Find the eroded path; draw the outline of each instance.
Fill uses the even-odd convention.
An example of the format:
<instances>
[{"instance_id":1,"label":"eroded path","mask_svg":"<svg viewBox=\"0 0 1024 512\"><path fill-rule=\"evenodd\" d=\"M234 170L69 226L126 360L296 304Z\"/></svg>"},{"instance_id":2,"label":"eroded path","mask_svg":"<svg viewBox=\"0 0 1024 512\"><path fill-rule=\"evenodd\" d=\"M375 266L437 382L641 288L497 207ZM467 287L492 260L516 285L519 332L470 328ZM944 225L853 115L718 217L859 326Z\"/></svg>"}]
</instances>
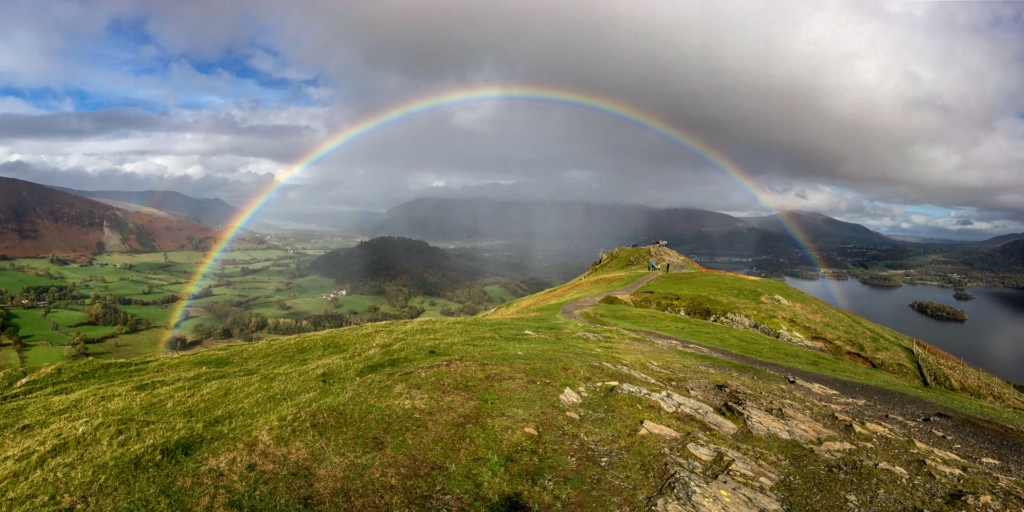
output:
<instances>
[{"instance_id":1,"label":"eroded path","mask_svg":"<svg viewBox=\"0 0 1024 512\"><path fill-rule=\"evenodd\" d=\"M1024 432L995 422L971 416L925 400L886 388L842 379L780 364L772 363L694 342L648 331L631 331L664 346L669 346L755 367L788 378L791 383L805 393L846 416L852 416L862 421L884 423L896 435L916 440L952 453L974 463L991 467L999 474L1017 478L1024 477ZM622 289L581 298L564 306L560 312L561 316L596 327L603 327L579 317L579 313L595 306L600 299L608 295L628 295L665 273L651 272ZM997 465L986 461L998 461Z\"/></svg>"}]
</instances>

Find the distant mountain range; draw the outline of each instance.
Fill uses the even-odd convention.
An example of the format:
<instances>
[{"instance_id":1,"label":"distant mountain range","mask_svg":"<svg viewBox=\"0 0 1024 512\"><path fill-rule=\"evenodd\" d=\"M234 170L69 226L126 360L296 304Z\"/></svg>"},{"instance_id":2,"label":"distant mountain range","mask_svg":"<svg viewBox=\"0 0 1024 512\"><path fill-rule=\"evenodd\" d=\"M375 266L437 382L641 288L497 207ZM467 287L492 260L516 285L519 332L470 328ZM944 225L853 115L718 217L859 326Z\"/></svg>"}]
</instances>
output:
<instances>
[{"instance_id":1,"label":"distant mountain range","mask_svg":"<svg viewBox=\"0 0 1024 512\"><path fill-rule=\"evenodd\" d=\"M189 247L192 243L219 234L212 229L165 214L140 209L132 211L38 184L11 178L0 178L0 253L11 257L89 254L98 252L175 250Z\"/></svg>"},{"instance_id":2,"label":"distant mountain range","mask_svg":"<svg viewBox=\"0 0 1024 512\"><path fill-rule=\"evenodd\" d=\"M976 242L975 245L993 246L1003 244L1015 240L1024 239L1024 233L1012 233L998 236L980 242Z\"/></svg>"},{"instance_id":3,"label":"distant mountain range","mask_svg":"<svg viewBox=\"0 0 1024 512\"><path fill-rule=\"evenodd\" d=\"M844 222L816 213L792 211L764 217L742 218L705 210L682 208L662 209L633 205L616 205L570 202L514 202L483 199L439 199L425 198L411 201L395 207L365 225L365 234L396 235L435 239L491 239L545 242L582 242L611 244L648 243L653 239L667 239L674 248L688 252L714 251L719 252L762 253L795 248L797 244L792 228L818 245L861 244L896 244L895 240L857 224Z\"/></svg>"},{"instance_id":4,"label":"distant mountain range","mask_svg":"<svg viewBox=\"0 0 1024 512\"><path fill-rule=\"evenodd\" d=\"M219 228L225 226L239 213L238 209L218 198L207 199L193 197L173 191L157 191L153 190L128 192L124 191L86 191L69 189L58 187L50 187L57 190L102 201L117 207L133 211L139 210L158 215L162 213L178 218L213 228Z\"/></svg>"}]
</instances>

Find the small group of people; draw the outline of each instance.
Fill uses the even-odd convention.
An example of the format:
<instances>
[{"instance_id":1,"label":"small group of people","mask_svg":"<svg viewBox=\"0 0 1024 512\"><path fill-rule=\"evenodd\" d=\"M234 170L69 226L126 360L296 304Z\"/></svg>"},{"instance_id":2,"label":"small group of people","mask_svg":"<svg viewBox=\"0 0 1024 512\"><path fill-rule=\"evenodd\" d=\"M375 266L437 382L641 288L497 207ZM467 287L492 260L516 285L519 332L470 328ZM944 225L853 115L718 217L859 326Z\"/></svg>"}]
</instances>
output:
<instances>
[{"instance_id":1,"label":"small group of people","mask_svg":"<svg viewBox=\"0 0 1024 512\"><path fill-rule=\"evenodd\" d=\"M661 268L660 267L656 261L652 260L649 265L648 271L652 271L658 270ZM665 265L665 272L669 272L670 267L670 263L666 262Z\"/></svg>"}]
</instances>

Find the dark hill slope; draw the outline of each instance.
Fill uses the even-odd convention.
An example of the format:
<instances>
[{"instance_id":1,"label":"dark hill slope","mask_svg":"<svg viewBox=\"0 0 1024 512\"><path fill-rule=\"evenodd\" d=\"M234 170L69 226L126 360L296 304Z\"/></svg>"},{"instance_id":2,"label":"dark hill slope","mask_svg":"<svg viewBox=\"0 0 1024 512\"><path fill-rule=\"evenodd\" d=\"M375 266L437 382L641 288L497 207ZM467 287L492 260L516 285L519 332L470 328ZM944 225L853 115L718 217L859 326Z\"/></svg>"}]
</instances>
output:
<instances>
[{"instance_id":1,"label":"dark hill slope","mask_svg":"<svg viewBox=\"0 0 1024 512\"><path fill-rule=\"evenodd\" d=\"M479 276L479 271L474 264L459 259L443 249L431 246L423 241L400 237L379 237L359 244L351 248L333 250L315 259L308 268L313 272L335 279L337 283L357 288L379 287L386 283L397 283L428 295L439 295L445 291L450 291Z\"/></svg>"},{"instance_id":2,"label":"dark hill slope","mask_svg":"<svg viewBox=\"0 0 1024 512\"><path fill-rule=\"evenodd\" d=\"M1010 233L1008 234L998 236L978 242L973 243L973 245L978 245L991 246L1003 244L1015 240L1024 239L1024 233Z\"/></svg>"},{"instance_id":3,"label":"dark hill slope","mask_svg":"<svg viewBox=\"0 0 1024 512\"><path fill-rule=\"evenodd\" d=\"M896 244L895 240L858 224L841 221L819 213L799 211L787 211L769 216L743 219L757 227L777 234L790 235L785 225L796 226L799 231L818 244Z\"/></svg>"},{"instance_id":4,"label":"dark hill slope","mask_svg":"<svg viewBox=\"0 0 1024 512\"><path fill-rule=\"evenodd\" d=\"M85 254L108 251L142 251L173 250L189 246L191 241L217 236L217 232L187 221L139 212L130 212L96 201L29 182L11 178L0 178L0 253L13 257L55 254L60 255Z\"/></svg>"},{"instance_id":5,"label":"dark hill slope","mask_svg":"<svg viewBox=\"0 0 1024 512\"><path fill-rule=\"evenodd\" d=\"M796 247L795 241L783 225L783 219L798 226L817 243L897 243L892 239L859 225L844 222L816 213L794 212L758 218L739 218L712 211L685 208L659 209L636 205L615 205L577 202L518 202L483 199L443 199L423 198L399 205L379 217L369 228L371 233L445 239L493 239L569 243L612 244L647 243L653 239L667 239L673 247L692 252L766 252L790 250Z\"/></svg>"},{"instance_id":6,"label":"dark hill slope","mask_svg":"<svg viewBox=\"0 0 1024 512\"><path fill-rule=\"evenodd\" d=\"M554 248L581 249L580 245L600 246L629 244L635 242L646 244L655 239L667 239L673 247L689 250L697 249L736 252L751 252L765 248L780 250L793 248L794 244L788 237L756 228L741 219L715 212L696 209L659 209L634 205L616 205L574 202L517 202L482 199L465 200L445 199L418 199L393 208L381 216L371 227L373 233L441 239L480 239L522 241Z\"/></svg>"},{"instance_id":7,"label":"dark hill slope","mask_svg":"<svg viewBox=\"0 0 1024 512\"><path fill-rule=\"evenodd\" d=\"M195 198L178 192L149 190L145 191L84 191L53 187L55 189L85 197L133 204L166 212L178 218L210 227L220 227L225 225L238 214L238 209L218 198Z\"/></svg>"},{"instance_id":8,"label":"dark hill slope","mask_svg":"<svg viewBox=\"0 0 1024 512\"><path fill-rule=\"evenodd\" d=\"M983 252L987 257L992 259L999 264L1015 267L1024 267L1024 239L1016 239L995 246L984 249Z\"/></svg>"}]
</instances>

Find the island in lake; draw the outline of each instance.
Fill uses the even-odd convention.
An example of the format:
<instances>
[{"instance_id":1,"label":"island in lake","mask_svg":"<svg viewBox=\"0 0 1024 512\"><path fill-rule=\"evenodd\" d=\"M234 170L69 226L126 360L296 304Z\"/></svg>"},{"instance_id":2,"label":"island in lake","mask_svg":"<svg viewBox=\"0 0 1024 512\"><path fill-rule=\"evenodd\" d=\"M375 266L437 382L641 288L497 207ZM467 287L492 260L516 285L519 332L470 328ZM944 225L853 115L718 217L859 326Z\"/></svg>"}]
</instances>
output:
<instances>
[{"instance_id":1,"label":"island in lake","mask_svg":"<svg viewBox=\"0 0 1024 512\"><path fill-rule=\"evenodd\" d=\"M909 304L911 308L918 312L926 315L934 319L945 321L965 322L968 318L967 314L961 310L954 308L950 306L930 301L915 301Z\"/></svg>"},{"instance_id":2,"label":"island in lake","mask_svg":"<svg viewBox=\"0 0 1024 512\"><path fill-rule=\"evenodd\" d=\"M903 286L902 280L897 276L890 274L886 274L871 272L858 276L858 279L861 283L873 286L886 287L899 287Z\"/></svg>"},{"instance_id":3,"label":"island in lake","mask_svg":"<svg viewBox=\"0 0 1024 512\"><path fill-rule=\"evenodd\" d=\"M967 301L971 300L975 298L973 295L962 290L957 290L953 295L954 299L961 301Z\"/></svg>"}]
</instances>

